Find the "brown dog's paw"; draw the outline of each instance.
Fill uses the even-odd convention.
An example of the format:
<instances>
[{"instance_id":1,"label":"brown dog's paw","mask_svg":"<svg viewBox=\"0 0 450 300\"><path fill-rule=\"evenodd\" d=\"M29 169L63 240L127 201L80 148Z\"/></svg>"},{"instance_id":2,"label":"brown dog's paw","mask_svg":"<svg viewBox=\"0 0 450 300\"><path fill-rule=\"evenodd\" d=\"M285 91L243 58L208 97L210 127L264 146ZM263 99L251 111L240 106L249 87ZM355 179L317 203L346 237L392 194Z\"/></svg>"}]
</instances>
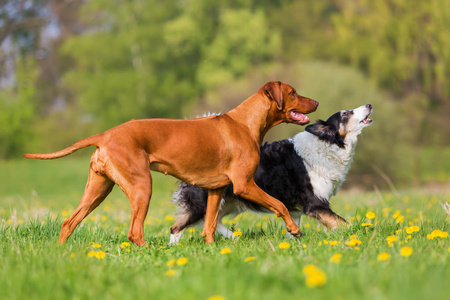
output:
<instances>
[{"instance_id":1,"label":"brown dog's paw","mask_svg":"<svg viewBox=\"0 0 450 300\"><path fill-rule=\"evenodd\" d=\"M304 234L300 231L302 230L296 230L298 231L293 231L289 232L292 236L296 238L299 238Z\"/></svg>"}]
</instances>

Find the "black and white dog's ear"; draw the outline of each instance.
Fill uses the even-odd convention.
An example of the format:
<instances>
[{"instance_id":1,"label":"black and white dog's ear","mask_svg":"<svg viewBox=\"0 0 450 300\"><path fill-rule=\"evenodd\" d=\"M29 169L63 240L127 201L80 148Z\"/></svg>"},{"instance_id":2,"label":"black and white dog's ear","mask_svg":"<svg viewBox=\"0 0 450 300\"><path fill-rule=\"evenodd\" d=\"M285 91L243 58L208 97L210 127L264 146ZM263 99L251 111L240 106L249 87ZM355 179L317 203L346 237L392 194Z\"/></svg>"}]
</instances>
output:
<instances>
[{"instance_id":1,"label":"black and white dog's ear","mask_svg":"<svg viewBox=\"0 0 450 300\"><path fill-rule=\"evenodd\" d=\"M344 139L340 136L338 128L322 120L318 120L316 123L306 126L305 131L306 131L318 137L320 140L328 142L331 144L336 144L338 147L343 148L345 147Z\"/></svg>"}]
</instances>

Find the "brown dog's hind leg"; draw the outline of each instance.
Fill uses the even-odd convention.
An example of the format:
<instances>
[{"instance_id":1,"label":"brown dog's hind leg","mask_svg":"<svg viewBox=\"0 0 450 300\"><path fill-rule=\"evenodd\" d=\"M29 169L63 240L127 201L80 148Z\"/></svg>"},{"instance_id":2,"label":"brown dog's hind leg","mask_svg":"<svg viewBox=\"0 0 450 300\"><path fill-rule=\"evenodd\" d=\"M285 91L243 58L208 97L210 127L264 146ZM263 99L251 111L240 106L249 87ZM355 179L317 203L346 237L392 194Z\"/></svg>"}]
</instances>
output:
<instances>
[{"instance_id":1,"label":"brown dog's hind leg","mask_svg":"<svg viewBox=\"0 0 450 300\"><path fill-rule=\"evenodd\" d=\"M218 216L221 200L223 194L224 188L219 188L221 189L208 190L208 196L204 227L202 232L202 236L205 236L205 240L206 244L210 244L210 243L214 242L214 236L216 229Z\"/></svg>"},{"instance_id":2,"label":"brown dog's hind leg","mask_svg":"<svg viewBox=\"0 0 450 300\"><path fill-rule=\"evenodd\" d=\"M131 218L129 230L128 235L128 239L135 244L139 246L142 246L146 244L144 237L144 223L148 210L152 192L152 179L149 171L147 171L148 176L139 176L139 178L134 178L134 185L124 190L129 199L131 210Z\"/></svg>"},{"instance_id":3,"label":"brown dog's hind leg","mask_svg":"<svg viewBox=\"0 0 450 300\"><path fill-rule=\"evenodd\" d=\"M75 211L68 219L63 222L60 235L58 241L59 244L63 244L68 239L80 222L98 206L99 206L111 191L115 183L107 177L103 175L98 174L90 168L89 174L88 181L82 198L79 205Z\"/></svg>"},{"instance_id":4,"label":"brown dog's hind leg","mask_svg":"<svg viewBox=\"0 0 450 300\"><path fill-rule=\"evenodd\" d=\"M111 147L106 150L107 157L103 158L106 162L105 172L109 177L114 178L114 182L121 188L129 200L131 211L131 219L128 234L128 239L133 243L139 246L145 245L144 234L144 222L147 214L152 193L152 179L150 171L150 164L148 154L144 152L136 153L132 152L126 153L122 152L120 147L115 148Z\"/></svg>"}]
</instances>

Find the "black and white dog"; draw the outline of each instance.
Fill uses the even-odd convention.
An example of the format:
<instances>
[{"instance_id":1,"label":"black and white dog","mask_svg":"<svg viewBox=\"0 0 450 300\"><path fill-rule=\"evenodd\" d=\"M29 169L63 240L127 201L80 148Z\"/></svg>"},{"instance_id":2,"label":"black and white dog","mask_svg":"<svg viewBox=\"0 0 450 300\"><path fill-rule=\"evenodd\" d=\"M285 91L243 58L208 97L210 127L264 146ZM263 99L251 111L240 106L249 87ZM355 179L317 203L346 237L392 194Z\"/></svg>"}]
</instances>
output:
<instances>
[{"instance_id":1,"label":"black and white dog","mask_svg":"<svg viewBox=\"0 0 450 300\"><path fill-rule=\"evenodd\" d=\"M333 229L339 226L348 224L346 220L333 212L330 208L329 200L338 190L344 181L352 162L358 136L364 128L372 124L372 120L367 119L372 112L372 106L368 104L352 110L343 110L332 115L327 121L319 120L315 123L307 126L304 132L299 133L292 138L275 142L261 146L260 163L255 178L256 184L269 194L282 202L287 208L295 220L299 222L302 214L315 218L329 228ZM181 181L179 190L174 193L174 203L179 206L176 222L171 228L170 244L177 244L186 228L202 220L205 216L207 203L207 190L186 183ZM248 209L259 212L271 212L264 207L233 194L233 188L231 184L225 189L218 217L217 231L227 238L232 236L232 232L221 222L222 218L231 213L237 214Z\"/></svg>"}]
</instances>

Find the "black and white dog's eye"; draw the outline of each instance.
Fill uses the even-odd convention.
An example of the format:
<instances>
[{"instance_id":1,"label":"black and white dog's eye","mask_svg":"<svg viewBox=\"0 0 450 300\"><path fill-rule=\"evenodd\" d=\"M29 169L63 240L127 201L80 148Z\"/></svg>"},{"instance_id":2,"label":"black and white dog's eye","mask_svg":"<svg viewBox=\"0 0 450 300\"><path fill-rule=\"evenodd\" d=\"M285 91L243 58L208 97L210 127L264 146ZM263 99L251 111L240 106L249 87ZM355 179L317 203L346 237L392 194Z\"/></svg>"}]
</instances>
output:
<instances>
[{"instance_id":1,"label":"black and white dog's eye","mask_svg":"<svg viewBox=\"0 0 450 300\"><path fill-rule=\"evenodd\" d=\"M349 116L354 112L350 111L344 111L343 114L343 116Z\"/></svg>"}]
</instances>

